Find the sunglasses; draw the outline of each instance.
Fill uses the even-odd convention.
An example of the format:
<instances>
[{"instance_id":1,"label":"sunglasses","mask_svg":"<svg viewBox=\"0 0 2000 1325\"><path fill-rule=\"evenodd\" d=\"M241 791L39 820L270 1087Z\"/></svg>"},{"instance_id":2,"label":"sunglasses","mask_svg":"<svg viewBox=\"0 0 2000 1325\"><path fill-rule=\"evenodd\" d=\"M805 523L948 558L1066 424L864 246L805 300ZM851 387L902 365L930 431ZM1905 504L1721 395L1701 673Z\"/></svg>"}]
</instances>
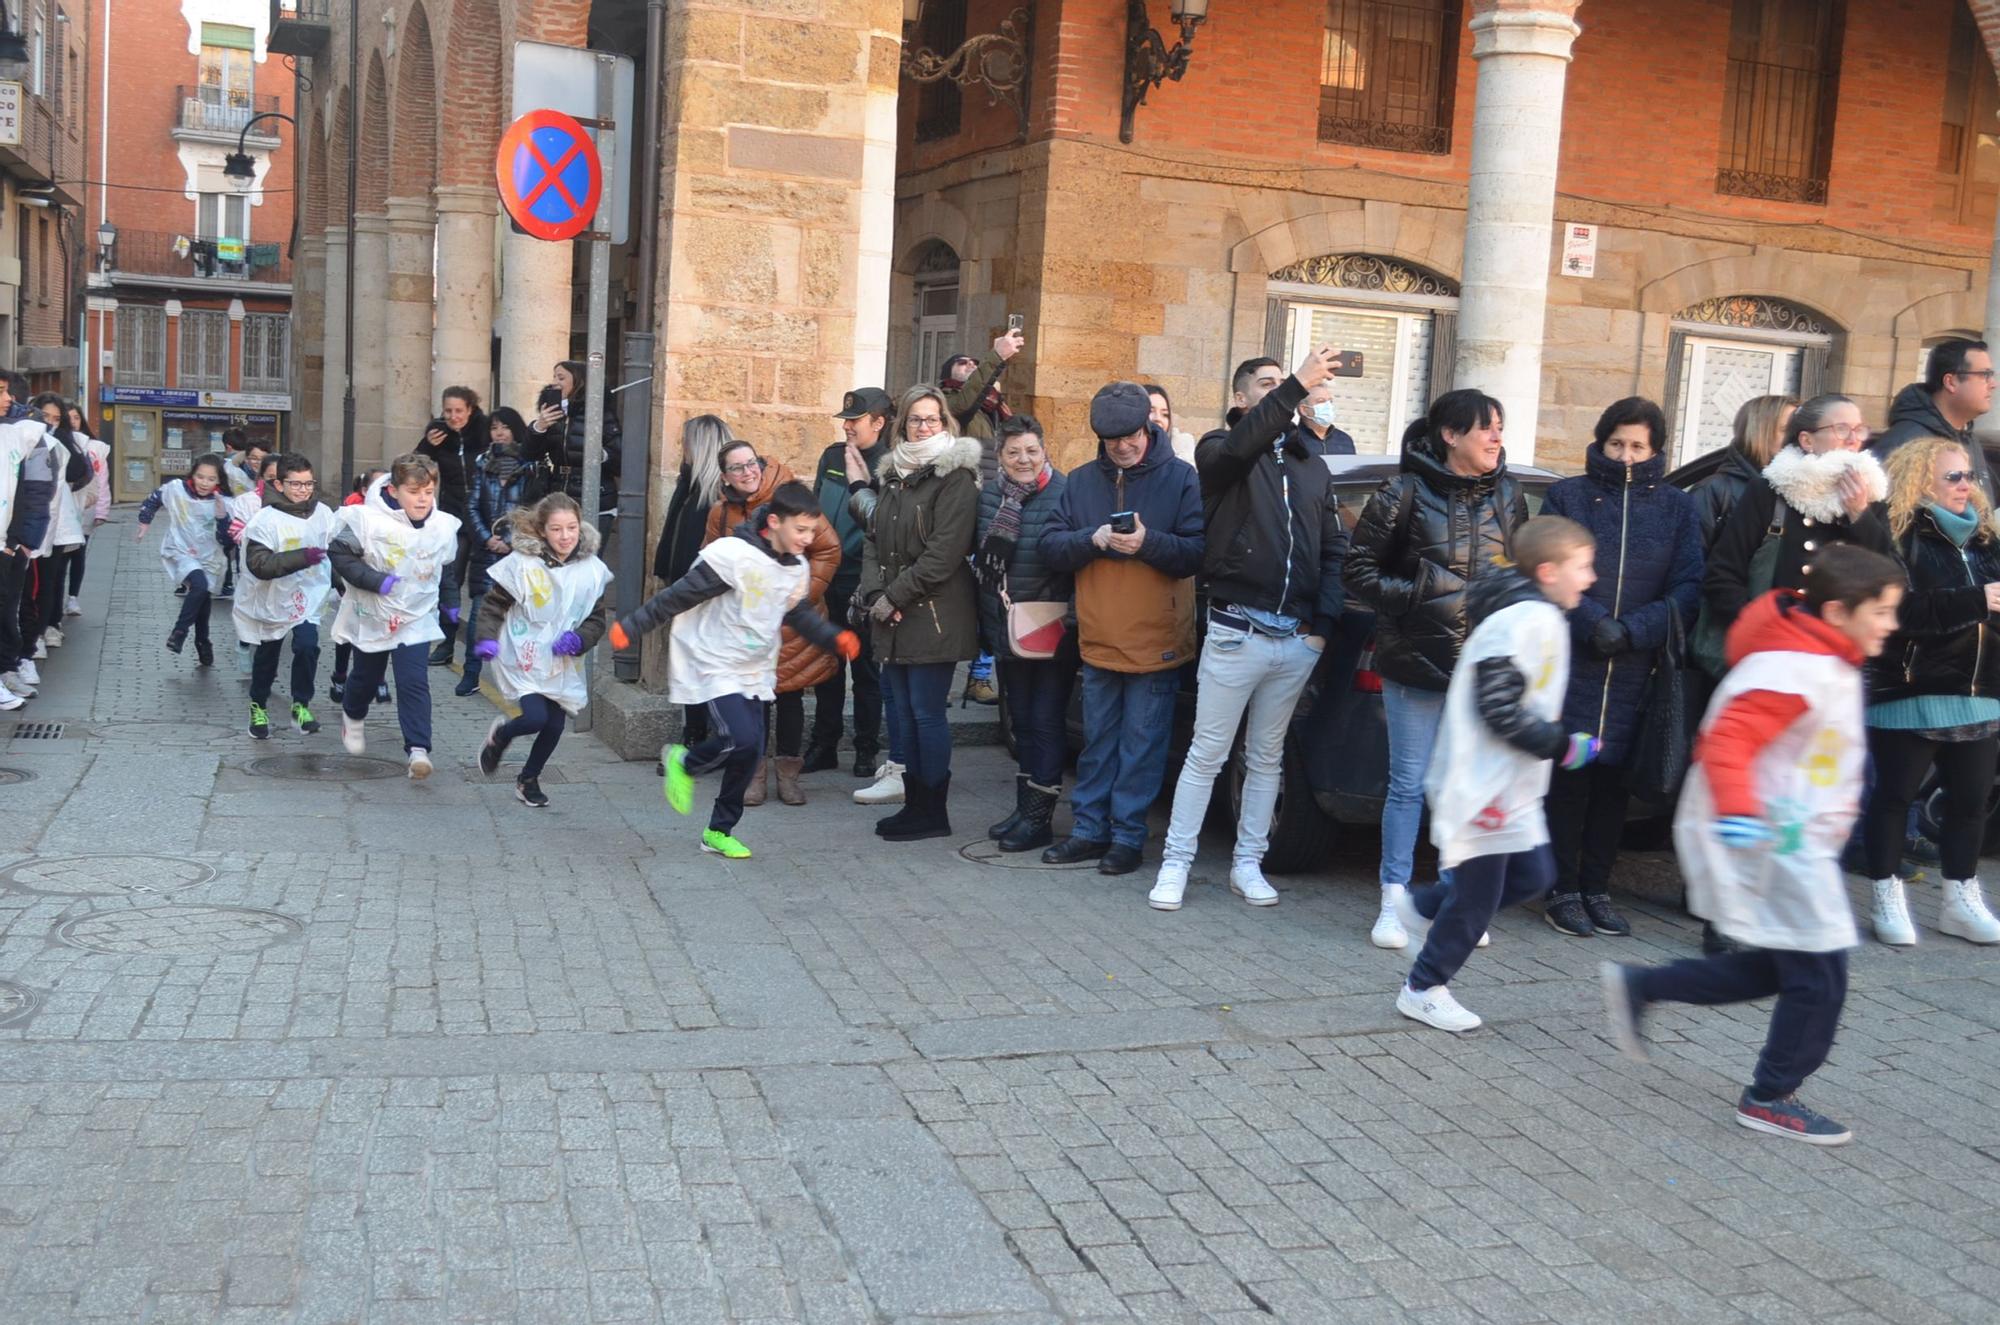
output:
<instances>
[{"instance_id":1,"label":"sunglasses","mask_svg":"<svg viewBox=\"0 0 2000 1325\"><path fill-rule=\"evenodd\" d=\"M1947 486L1953 486L1963 483L1971 483L1976 477L1975 472L1970 470L1949 471L1941 476L1941 482Z\"/></svg>"}]
</instances>

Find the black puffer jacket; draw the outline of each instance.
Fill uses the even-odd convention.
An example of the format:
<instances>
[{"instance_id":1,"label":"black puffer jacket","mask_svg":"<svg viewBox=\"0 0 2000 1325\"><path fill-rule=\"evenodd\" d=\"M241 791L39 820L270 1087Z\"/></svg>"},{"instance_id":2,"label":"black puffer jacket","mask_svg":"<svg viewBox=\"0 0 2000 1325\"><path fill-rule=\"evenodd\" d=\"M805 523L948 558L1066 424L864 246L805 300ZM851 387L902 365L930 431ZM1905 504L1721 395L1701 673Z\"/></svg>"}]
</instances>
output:
<instances>
[{"instance_id":1,"label":"black puffer jacket","mask_svg":"<svg viewBox=\"0 0 2000 1325\"><path fill-rule=\"evenodd\" d=\"M1479 716L1496 735L1518 749L1539 759L1552 759L1565 752L1569 739L1562 723L1545 720L1524 706L1529 680L1514 657L1493 656L1481 659L1476 666L1474 697ZM1533 580L1511 565L1489 564L1478 569L1464 595L1468 626L1473 628L1505 609L1518 604L1549 601Z\"/></svg>"},{"instance_id":2,"label":"black puffer jacket","mask_svg":"<svg viewBox=\"0 0 2000 1325\"><path fill-rule=\"evenodd\" d=\"M1355 526L1344 570L1349 593L1376 612L1375 663L1381 675L1400 684L1431 691L1445 691L1468 629L1464 589L1476 570L1511 551L1512 532L1528 519L1528 506L1517 482L1507 475L1504 451L1494 471L1470 478L1447 468L1440 440L1426 437L1403 452L1400 473L1370 497Z\"/></svg>"},{"instance_id":3,"label":"black puffer jacket","mask_svg":"<svg viewBox=\"0 0 2000 1325\"><path fill-rule=\"evenodd\" d=\"M1944 533L1927 508L1918 512L1898 548L1910 579L1899 610L1898 631L1868 670L1868 697L1871 704L1924 695L2000 697L2000 631L1986 605L1983 585L2000 581L2000 539L1990 533L1960 549Z\"/></svg>"},{"instance_id":4,"label":"black puffer jacket","mask_svg":"<svg viewBox=\"0 0 2000 1325\"><path fill-rule=\"evenodd\" d=\"M529 440L525 449L530 459L546 459L556 470L561 490L580 502L585 446L585 412L583 399L571 400L569 411L559 426L547 432L538 431L531 423ZM603 420L603 455L600 477L599 514L613 510L617 507L621 454L621 428L607 397Z\"/></svg>"},{"instance_id":5,"label":"black puffer jacket","mask_svg":"<svg viewBox=\"0 0 2000 1325\"><path fill-rule=\"evenodd\" d=\"M1019 536L1007 565L1007 593L1013 602L1069 602L1074 595L1073 575L1051 568L1041 546L1042 535L1057 511L1067 478L1051 468L1047 484L1022 501ZM1005 610L998 593L982 584L978 586L979 629L988 650L1002 657L1013 657L1008 641ZM974 551L983 544L1002 503L1001 481L997 478L980 489ZM1063 643L1062 656L1074 658L1076 650L1073 624Z\"/></svg>"},{"instance_id":6,"label":"black puffer jacket","mask_svg":"<svg viewBox=\"0 0 2000 1325\"><path fill-rule=\"evenodd\" d=\"M1712 550L1737 502L1751 485L1762 482L1761 472L1754 462L1733 447L1727 450L1720 466L1691 490L1699 517L1705 554Z\"/></svg>"}]
</instances>

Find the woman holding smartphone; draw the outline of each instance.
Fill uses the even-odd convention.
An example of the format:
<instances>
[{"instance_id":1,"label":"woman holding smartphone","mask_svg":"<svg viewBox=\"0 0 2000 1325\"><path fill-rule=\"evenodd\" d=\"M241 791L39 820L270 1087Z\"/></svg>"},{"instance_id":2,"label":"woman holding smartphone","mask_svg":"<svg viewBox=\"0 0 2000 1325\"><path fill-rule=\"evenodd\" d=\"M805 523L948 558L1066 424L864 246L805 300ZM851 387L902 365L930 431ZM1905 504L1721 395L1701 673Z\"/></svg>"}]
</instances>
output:
<instances>
[{"instance_id":1,"label":"woman holding smartphone","mask_svg":"<svg viewBox=\"0 0 2000 1325\"><path fill-rule=\"evenodd\" d=\"M554 366L552 383L545 387L538 398L535 418L530 425L529 451L531 459L546 459L555 469L559 489L581 503L585 445L585 365L576 361L560 361ZM607 547L611 546L617 509L622 433L609 395L605 399L602 436L603 453L596 524Z\"/></svg>"}]
</instances>

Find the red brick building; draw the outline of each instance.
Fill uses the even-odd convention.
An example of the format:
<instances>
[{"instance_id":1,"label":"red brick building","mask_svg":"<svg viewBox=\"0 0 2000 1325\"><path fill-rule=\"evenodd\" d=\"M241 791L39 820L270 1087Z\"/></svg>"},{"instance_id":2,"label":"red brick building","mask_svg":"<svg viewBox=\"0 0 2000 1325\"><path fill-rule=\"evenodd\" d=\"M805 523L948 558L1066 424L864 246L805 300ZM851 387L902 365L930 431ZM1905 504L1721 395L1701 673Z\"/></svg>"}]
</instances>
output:
<instances>
[{"instance_id":1,"label":"red brick building","mask_svg":"<svg viewBox=\"0 0 2000 1325\"><path fill-rule=\"evenodd\" d=\"M7 25L26 45L26 60L0 69L0 361L26 375L35 390L73 391L78 372L85 220L79 208L84 90L81 71L85 41L82 0L17 0L5 6Z\"/></svg>"},{"instance_id":2,"label":"red brick building","mask_svg":"<svg viewBox=\"0 0 2000 1325\"><path fill-rule=\"evenodd\" d=\"M269 4L257 0L119 0L115 22L96 34L89 79L95 115L90 125L88 211L92 227L88 331L94 364L90 393L115 452L116 496L134 499L205 451L220 449L223 431L239 426L281 448L290 434L293 401L290 307L294 185L291 123L294 77L287 61L266 52ZM223 167L240 142L255 172L246 188L226 176Z\"/></svg>"}]
</instances>

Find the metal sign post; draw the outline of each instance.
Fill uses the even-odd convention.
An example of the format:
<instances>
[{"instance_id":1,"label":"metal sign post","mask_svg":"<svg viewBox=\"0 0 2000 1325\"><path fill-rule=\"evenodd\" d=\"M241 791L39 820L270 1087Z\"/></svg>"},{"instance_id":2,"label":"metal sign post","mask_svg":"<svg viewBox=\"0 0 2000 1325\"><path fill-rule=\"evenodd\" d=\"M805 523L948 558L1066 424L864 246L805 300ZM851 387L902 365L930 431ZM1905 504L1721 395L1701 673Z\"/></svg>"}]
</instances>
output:
<instances>
[{"instance_id":1,"label":"metal sign post","mask_svg":"<svg viewBox=\"0 0 2000 1325\"><path fill-rule=\"evenodd\" d=\"M586 379L584 463L580 497L585 522L597 523L603 455L609 266L609 217L611 189L600 189L590 235ZM612 56L596 55L596 106L598 155L607 174L615 169L617 125L614 120L613 85L615 62ZM590 732L594 726L594 705L586 704L576 724L579 731ZM584 660L587 694L594 679L593 653L586 653Z\"/></svg>"}]
</instances>

